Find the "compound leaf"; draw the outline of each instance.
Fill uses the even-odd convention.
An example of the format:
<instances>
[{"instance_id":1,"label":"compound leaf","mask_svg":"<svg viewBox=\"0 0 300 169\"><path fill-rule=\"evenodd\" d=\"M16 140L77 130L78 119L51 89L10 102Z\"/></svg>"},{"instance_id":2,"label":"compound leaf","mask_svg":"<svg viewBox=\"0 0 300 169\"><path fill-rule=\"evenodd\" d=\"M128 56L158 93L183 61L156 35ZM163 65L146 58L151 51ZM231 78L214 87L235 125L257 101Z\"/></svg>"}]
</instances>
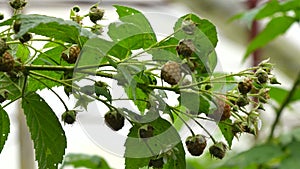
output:
<instances>
[{"instance_id":1,"label":"compound leaf","mask_svg":"<svg viewBox=\"0 0 300 169\"><path fill-rule=\"evenodd\" d=\"M40 169L55 169L59 166L57 165L62 162L65 153L66 143L66 137L61 125L58 119L53 111L45 101L36 93L30 92L23 97L22 104L26 118L27 124L29 128L31 135L31 139L33 140L36 157Z\"/></svg>"}]
</instances>

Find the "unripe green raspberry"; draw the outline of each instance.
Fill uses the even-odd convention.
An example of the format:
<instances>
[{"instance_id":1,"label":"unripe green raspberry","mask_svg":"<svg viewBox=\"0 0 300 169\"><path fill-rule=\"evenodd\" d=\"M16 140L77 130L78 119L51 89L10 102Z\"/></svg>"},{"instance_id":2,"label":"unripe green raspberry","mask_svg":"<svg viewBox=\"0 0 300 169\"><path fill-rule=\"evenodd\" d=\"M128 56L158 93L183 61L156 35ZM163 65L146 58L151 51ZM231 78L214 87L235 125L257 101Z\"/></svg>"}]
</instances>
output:
<instances>
[{"instance_id":1,"label":"unripe green raspberry","mask_svg":"<svg viewBox=\"0 0 300 169\"><path fill-rule=\"evenodd\" d=\"M101 20L103 18L104 14L104 10L101 9L96 6L92 6L94 7L90 8L89 17L92 22L96 24L98 20Z\"/></svg>"},{"instance_id":2,"label":"unripe green raspberry","mask_svg":"<svg viewBox=\"0 0 300 169\"><path fill-rule=\"evenodd\" d=\"M228 149L226 144L222 142L218 142L216 143L209 148L209 151L212 156L220 159L224 158L225 155L227 150Z\"/></svg>"}]
</instances>

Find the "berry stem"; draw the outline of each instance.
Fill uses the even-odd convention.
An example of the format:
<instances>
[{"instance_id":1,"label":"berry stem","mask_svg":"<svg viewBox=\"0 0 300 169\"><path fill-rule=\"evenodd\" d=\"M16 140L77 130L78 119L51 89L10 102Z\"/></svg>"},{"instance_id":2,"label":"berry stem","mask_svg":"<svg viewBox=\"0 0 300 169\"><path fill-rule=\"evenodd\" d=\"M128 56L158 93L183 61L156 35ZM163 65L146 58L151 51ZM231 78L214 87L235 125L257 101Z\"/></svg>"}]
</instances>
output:
<instances>
[{"instance_id":1,"label":"berry stem","mask_svg":"<svg viewBox=\"0 0 300 169\"><path fill-rule=\"evenodd\" d=\"M173 109L173 111L177 116L185 125L189 130L191 132L192 136L195 136L195 134L192 129L185 121L176 111L182 112L181 111L170 106L167 107L171 108L172 111Z\"/></svg>"},{"instance_id":2,"label":"berry stem","mask_svg":"<svg viewBox=\"0 0 300 169\"><path fill-rule=\"evenodd\" d=\"M29 76L42 84L49 89L49 90L55 94L64 106L66 111L70 111L69 110L67 106L63 100L57 93L58 92L56 92L50 87L45 83L39 79L31 75L29 75Z\"/></svg>"}]
</instances>

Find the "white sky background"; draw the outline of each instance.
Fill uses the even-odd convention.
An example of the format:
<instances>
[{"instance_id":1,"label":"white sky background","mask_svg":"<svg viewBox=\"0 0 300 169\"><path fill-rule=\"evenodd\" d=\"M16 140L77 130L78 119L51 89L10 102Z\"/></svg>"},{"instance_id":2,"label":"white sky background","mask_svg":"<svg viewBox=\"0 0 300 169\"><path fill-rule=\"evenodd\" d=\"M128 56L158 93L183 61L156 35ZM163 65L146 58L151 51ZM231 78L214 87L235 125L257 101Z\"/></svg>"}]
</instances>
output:
<instances>
[{"instance_id":1,"label":"white sky background","mask_svg":"<svg viewBox=\"0 0 300 169\"><path fill-rule=\"evenodd\" d=\"M116 156L106 151L104 151L91 140L83 131L78 123L72 126L64 125L68 143L67 153L72 152L77 153L98 154L106 159L110 166L117 169L124 168L124 160L122 157ZM243 66L241 63L241 59L245 51L245 47L231 41L222 35L222 31L218 30L219 34L219 42L216 49L219 60L219 67L222 67L222 70L226 72L236 72L246 67L247 63ZM18 160L19 162L18 145L18 134L16 121L17 113L12 105L6 109L8 111L11 121L11 131L5 146L0 156L0 168L19 169ZM62 17L67 20L69 16L69 10L74 4L65 5L58 4L54 7L38 6L29 6L26 11L26 13L36 13L59 17ZM174 4L166 6L162 6L154 8L148 7L135 7L138 9L145 12L161 13L173 16L179 17L191 11L180 4ZM58 103L56 98L50 91L45 91L40 94L47 97L46 100L54 110L59 118L60 118L62 112L59 110L63 109L62 105ZM161 32L160 33L168 32L167 26L172 27L174 23L169 20L163 20L163 17L156 17L148 19L157 23L165 23L163 24L156 24L157 27L153 27ZM105 16L108 20L106 23L117 18L116 14L111 6L104 6L106 11ZM89 6L81 6L83 11L88 11ZM6 17L8 11L3 11L3 7L0 6L0 11L5 13ZM90 121L94 125L98 125L96 120ZM154 14L150 14L151 17L155 16ZM62 92L62 89L57 89ZM64 99L68 99L65 96ZM75 103L69 102L73 104Z\"/></svg>"}]
</instances>

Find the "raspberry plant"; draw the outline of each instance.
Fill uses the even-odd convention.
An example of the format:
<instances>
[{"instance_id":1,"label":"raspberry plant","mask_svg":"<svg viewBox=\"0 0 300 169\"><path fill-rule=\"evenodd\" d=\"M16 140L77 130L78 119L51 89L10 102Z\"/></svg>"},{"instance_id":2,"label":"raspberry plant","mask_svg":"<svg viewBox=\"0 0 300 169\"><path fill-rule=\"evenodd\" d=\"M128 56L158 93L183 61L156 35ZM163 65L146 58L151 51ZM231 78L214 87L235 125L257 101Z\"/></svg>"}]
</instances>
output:
<instances>
[{"instance_id":1,"label":"raspberry plant","mask_svg":"<svg viewBox=\"0 0 300 169\"><path fill-rule=\"evenodd\" d=\"M26 0L13 0L9 2L15 12L12 17L0 23L1 28L0 39L0 70L1 82L0 86L1 106L1 125L0 148L2 149L9 133L9 117L4 108L14 102L20 99L31 135L39 168L58 168L58 164L62 163L67 143L62 124L76 124L76 117L80 112L80 108L89 112L88 105L95 101L106 106L109 111L105 114L104 119L108 127L115 131L120 130L126 124L131 125L125 145L126 149L124 156L126 168L131 169L144 167L181 169L186 168L184 142L190 155L199 156L205 151L209 151L213 157L222 159L232 145L232 140L242 133L249 133L255 135L259 129L259 114L264 110L263 106L269 98L269 84L277 81L272 73L273 65L268 60L261 62L258 66L249 68L240 72L228 74L216 71L217 57L214 50L218 42L216 28L210 21L200 18L194 14L187 14L178 19L174 26L174 32L159 41L146 17L140 11L126 6L114 5L120 21L110 23L105 30L101 24L101 20L105 15L105 11L96 4L91 7L87 14L82 15L78 5L71 9L70 20L65 20L49 16L34 14L25 15L20 12L26 5ZM36 91L45 89L52 91L65 108L61 113L61 118L57 117L51 108ZM123 89L127 96L126 100L132 102L136 107L132 110L113 103L124 98L115 98L111 95L114 85L106 83L108 78L114 81ZM53 88L57 86L63 87L66 95L77 99L75 107L70 108ZM213 135L204 124L205 121L214 122L221 131L226 141L216 140ZM183 124L190 132L186 138L182 138L173 124L178 121ZM171 93L177 97L177 104L167 102ZM91 22L92 26L82 24L87 17ZM85 80L92 83L79 84Z\"/></svg>"}]
</instances>

